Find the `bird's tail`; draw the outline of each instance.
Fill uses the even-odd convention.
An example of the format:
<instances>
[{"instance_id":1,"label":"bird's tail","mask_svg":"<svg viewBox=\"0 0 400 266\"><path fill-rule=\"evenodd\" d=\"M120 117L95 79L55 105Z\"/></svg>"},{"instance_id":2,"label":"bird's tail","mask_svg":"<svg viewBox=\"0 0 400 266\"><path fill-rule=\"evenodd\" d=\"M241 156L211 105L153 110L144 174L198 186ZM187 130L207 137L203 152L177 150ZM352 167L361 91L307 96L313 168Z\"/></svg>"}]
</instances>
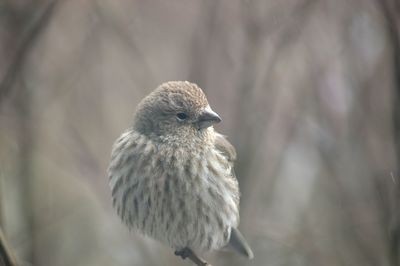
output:
<instances>
[{"instance_id":1,"label":"bird's tail","mask_svg":"<svg viewBox=\"0 0 400 266\"><path fill-rule=\"evenodd\" d=\"M249 245L242 235L239 230L235 228L231 228L231 232L230 239L228 245L230 247L242 255L247 257L248 259L252 259L254 256L252 251Z\"/></svg>"}]
</instances>

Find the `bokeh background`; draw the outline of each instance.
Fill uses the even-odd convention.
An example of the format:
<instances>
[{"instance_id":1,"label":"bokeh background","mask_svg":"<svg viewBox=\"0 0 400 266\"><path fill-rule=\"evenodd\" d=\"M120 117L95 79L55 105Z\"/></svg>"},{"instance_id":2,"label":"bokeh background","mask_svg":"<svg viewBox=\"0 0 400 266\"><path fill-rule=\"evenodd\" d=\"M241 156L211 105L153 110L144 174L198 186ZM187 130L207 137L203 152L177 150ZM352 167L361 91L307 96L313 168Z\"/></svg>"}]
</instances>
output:
<instances>
[{"instance_id":1,"label":"bokeh background","mask_svg":"<svg viewBox=\"0 0 400 266\"><path fill-rule=\"evenodd\" d=\"M152 240L129 231L122 224L112 208L106 173L113 141L130 125L136 104L159 84L169 80L190 80L204 89L213 108L224 120L216 127L237 147L238 157L236 169L242 193L240 228L253 248L256 257L251 261L223 251L204 255L212 265L350 265L399 265L400 217L399 153L400 149L400 3L395 0L223 0L181 1L41 0L0 0L0 226L21 265L68 266L113 265L118 266L191 265L174 256L172 250Z\"/></svg>"}]
</instances>

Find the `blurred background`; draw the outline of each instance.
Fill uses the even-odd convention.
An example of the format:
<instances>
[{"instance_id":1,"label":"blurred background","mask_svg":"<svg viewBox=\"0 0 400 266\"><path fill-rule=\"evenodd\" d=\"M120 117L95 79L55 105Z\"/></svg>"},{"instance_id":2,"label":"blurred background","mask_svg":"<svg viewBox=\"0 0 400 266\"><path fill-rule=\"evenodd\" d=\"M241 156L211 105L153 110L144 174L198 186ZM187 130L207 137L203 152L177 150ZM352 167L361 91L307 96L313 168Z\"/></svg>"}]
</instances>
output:
<instances>
[{"instance_id":1,"label":"blurred background","mask_svg":"<svg viewBox=\"0 0 400 266\"><path fill-rule=\"evenodd\" d=\"M253 248L256 257L250 261L230 253L214 252L204 256L213 266L230 265L400 265L400 180L399 176L400 128L400 3L395 0L261 0L185 1L29 0L0 0L0 227L21 265L67 266L113 265L117 266L192 265L174 256L171 249L128 230L120 221L112 207L106 172L112 144L122 131L130 125L135 107L140 100L162 82L170 80L189 80L204 88L212 107L224 120L217 127L238 149L236 169L242 193L240 228Z\"/></svg>"}]
</instances>

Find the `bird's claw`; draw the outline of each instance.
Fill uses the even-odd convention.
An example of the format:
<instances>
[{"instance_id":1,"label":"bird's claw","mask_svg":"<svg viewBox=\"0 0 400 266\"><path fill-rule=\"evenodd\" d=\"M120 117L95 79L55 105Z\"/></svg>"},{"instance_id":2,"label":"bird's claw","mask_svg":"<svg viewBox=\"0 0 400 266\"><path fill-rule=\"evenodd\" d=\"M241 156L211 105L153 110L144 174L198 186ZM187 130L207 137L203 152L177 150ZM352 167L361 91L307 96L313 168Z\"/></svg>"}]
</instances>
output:
<instances>
[{"instance_id":1,"label":"bird's claw","mask_svg":"<svg viewBox=\"0 0 400 266\"><path fill-rule=\"evenodd\" d=\"M191 255L192 253L191 249L187 248L183 248L182 250L178 250L173 253L177 256L179 256L183 259L185 259Z\"/></svg>"}]
</instances>

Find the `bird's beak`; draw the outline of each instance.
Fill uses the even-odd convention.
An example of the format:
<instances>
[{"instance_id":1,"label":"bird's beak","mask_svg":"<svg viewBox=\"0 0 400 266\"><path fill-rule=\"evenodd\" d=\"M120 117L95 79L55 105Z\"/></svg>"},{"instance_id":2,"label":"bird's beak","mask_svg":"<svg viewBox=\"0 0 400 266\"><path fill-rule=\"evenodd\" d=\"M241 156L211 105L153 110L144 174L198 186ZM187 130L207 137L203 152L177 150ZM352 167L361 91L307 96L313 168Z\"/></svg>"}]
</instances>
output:
<instances>
[{"instance_id":1,"label":"bird's beak","mask_svg":"<svg viewBox=\"0 0 400 266\"><path fill-rule=\"evenodd\" d=\"M210 108L210 106L207 106L201 113L198 118L197 123L198 129L202 129L207 128L213 125L214 124L221 122L222 120L219 115Z\"/></svg>"}]
</instances>

